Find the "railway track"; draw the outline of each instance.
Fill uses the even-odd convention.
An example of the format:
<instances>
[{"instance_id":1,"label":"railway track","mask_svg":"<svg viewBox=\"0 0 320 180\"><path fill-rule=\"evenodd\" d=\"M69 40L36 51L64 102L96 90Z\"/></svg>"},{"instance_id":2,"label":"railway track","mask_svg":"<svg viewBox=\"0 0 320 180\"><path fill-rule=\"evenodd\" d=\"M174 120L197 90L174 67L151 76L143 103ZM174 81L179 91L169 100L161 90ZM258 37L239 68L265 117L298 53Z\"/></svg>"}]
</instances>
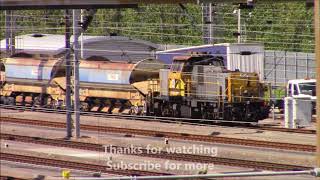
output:
<instances>
[{"instance_id":1,"label":"railway track","mask_svg":"<svg viewBox=\"0 0 320 180\"><path fill-rule=\"evenodd\" d=\"M265 125L239 122L224 122L221 120L208 120L209 123L210 121L213 125L218 126L234 127L239 128L243 128L259 130L271 131L280 132L296 133L303 134L316 134L316 130L308 129L294 129L275 127L269 125ZM88 113L89 112L81 112L81 115L95 117L117 118L124 119L134 120L151 121L159 121L167 123L176 123L177 119L178 118L166 117L160 117L140 116L128 115L116 114L96 113L92 112ZM34 109L38 112L51 113L65 114L65 111L61 110L47 110L37 109L38 108ZM183 122L184 121L178 121L181 123L199 125L197 126L201 125L205 126L210 124L206 124L192 123L187 121ZM24 110L31 110L30 108L20 107L17 109ZM191 120L194 121L198 121L195 119ZM200 121L204 121L203 119Z\"/></svg>"},{"instance_id":2,"label":"railway track","mask_svg":"<svg viewBox=\"0 0 320 180\"><path fill-rule=\"evenodd\" d=\"M285 143L265 141L234 138L224 137L205 135L199 135L183 133L168 132L162 131L158 131L138 129L124 128L104 126L85 125L81 124L81 128L82 130L111 133L117 133L137 135L157 137L164 137L174 139L179 139L193 141L198 141L214 143L227 144L246 146L277 149L310 152L316 152L316 146L299 144ZM67 124L60 122L54 122L38 120L22 119L15 118L1 117L1 122L5 122L22 124L39 126L48 127L61 128L65 128Z\"/></svg>"},{"instance_id":3,"label":"railway track","mask_svg":"<svg viewBox=\"0 0 320 180\"><path fill-rule=\"evenodd\" d=\"M64 168L69 169L73 169L86 171L93 172L99 172L104 173L121 175L130 176L151 176L170 175L172 174L146 171L141 170L123 169L113 169L108 166L104 165L99 165L86 163L74 162L65 160L61 160L46 158L33 156L25 155L21 155L9 153L6 153L0 152L1 160L31 164L38 165L43 165L47 166Z\"/></svg>"},{"instance_id":4,"label":"railway track","mask_svg":"<svg viewBox=\"0 0 320 180\"><path fill-rule=\"evenodd\" d=\"M246 160L216 157L201 155L190 154L174 153L169 153L165 151L162 151L158 153L148 153L148 149L142 149L141 147L141 152L137 153L133 153L129 155L155 158L173 160L191 162L198 163L215 164L240 167L251 168L262 170L280 171L297 170L305 170L312 169L312 167L301 166L295 165L290 165L274 163L253 161ZM102 152L111 152L110 147L107 148L102 145L98 144L80 142L70 141L55 139L50 139L35 137L15 135L13 134L7 134L1 133L0 135L2 140L12 140L26 143L30 143L62 147L72 148L86 150ZM120 151L128 147L112 146Z\"/></svg>"},{"instance_id":5,"label":"railway track","mask_svg":"<svg viewBox=\"0 0 320 180\"><path fill-rule=\"evenodd\" d=\"M245 128L260 130L272 131L283 132L295 133L306 134L316 134L316 130L308 129L292 129L286 128L274 127L266 125L259 125L257 126L251 126L247 127L247 125Z\"/></svg>"},{"instance_id":6,"label":"railway track","mask_svg":"<svg viewBox=\"0 0 320 180\"><path fill-rule=\"evenodd\" d=\"M200 126L199 125L203 126L210 125L210 123L215 126L230 127L243 128L259 130L272 131L281 132L285 132L303 134L316 134L316 130L308 129L293 129L277 127L272 126L263 124L252 123L238 122L237 121L233 122L220 120L212 120L194 119L190 120L193 121L202 121L206 122L207 120L207 124L205 123L201 124L197 123L192 123L188 121L183 122L184 118L179 118L179 123L191 124ZM82 112L82 115L89 116L99 117L103 116L108 117L114 117L124 119L135 120L150 121L154 121L159 120L166 123L175 123L177 122L177 118L167 117L162 117L140 116L126 115L114 114L110 114L92 113L88 114L87 112Z\"/></svg>"},{"instance_id":7,"label":"railway track","mask_svg":"<svg viewBox=\"0 0 320 180\"><path fill-rule=\"evenodd\" d=\"M0 176L0 180L27 180L29 179L20 178L9 176Z\"/></svg>"}]
</instances>

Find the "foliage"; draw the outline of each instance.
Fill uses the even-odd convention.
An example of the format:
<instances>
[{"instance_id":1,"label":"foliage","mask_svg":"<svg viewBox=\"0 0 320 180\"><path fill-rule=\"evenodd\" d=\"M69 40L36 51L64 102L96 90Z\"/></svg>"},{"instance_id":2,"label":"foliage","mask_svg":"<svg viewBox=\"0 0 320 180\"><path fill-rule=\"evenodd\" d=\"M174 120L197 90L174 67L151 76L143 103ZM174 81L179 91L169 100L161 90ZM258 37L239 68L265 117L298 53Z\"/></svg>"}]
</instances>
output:
<instances>
[{"instance_id":1,"label":"foliage","mask_svg":"<svg viewBox=\"0 0 320 180\"><path fill-rule=\"evenodd\" d=\"M188 15L177 5L154 5L142 6L137 9L102 9L98 11L86 34L89 35L107 35L115 33L119 35L151 41L155 43L168 44L195 45L203 44L202 21L202 11L201 6L189 4L187 6ZM313 19L313 13L312 9L306 9L304 2L298 3L289 3L257 4L253 10L243 9L241 10L243 38L243 42L261 42L265 44L266 49L310 52L314 52ZM16 34L39 33L43 33L64 34L64 10L26 10L13 13L16 15L17 27ZM237 38L233 35L237 30L237 16L232 13L237 7L230 4L220 4L215 7L215 18L220 20L218 25L213 25L214 30L219 32L217 36L222 39L218 42L236 42ZM5 29L5 25L4 10L1 14L1 37L4 37Z\"/></svg>"}]
</instances>

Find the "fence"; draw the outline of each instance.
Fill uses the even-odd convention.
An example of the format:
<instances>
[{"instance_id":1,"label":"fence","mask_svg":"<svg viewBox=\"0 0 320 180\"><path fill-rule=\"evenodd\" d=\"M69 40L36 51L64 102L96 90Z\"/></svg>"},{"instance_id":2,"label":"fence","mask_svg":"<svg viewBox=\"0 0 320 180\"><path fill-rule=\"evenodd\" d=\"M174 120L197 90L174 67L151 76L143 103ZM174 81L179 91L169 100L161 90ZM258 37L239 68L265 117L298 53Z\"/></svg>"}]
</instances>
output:
<instances>
[{"instance_id":1,"label":"fence","mask_svg":"<svg viewBox=\"0 0 320 180\"><path fill-rule=\"evenodd\" d=\"M265 80L272 83L273 87L284 86L288 80L293 79L302 79L307 77L311 78L315 78L316 74L316 67L315 54L313 53L288 52L288 51L265 51L265 61L264 66Z\"/></svg>"}]
</instances>

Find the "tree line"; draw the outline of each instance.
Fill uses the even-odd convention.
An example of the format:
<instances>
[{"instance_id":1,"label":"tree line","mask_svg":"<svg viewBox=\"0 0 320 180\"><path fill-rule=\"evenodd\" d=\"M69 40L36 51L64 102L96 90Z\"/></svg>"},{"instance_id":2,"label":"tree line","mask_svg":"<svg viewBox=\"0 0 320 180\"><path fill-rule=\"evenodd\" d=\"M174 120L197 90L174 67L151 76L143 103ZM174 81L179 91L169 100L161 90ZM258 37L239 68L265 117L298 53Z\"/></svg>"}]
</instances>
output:
<instances>
[{"instance_id":1,"label":"tree line","mask_svg":"<svg viewBox=\"0 0 320 180\"><path fill-rule=\"evenodd\" d=\"M213 11L212 14L214 22L203 22L202 7L198 5L187 4L185 10L178 5L143 5L136 9L102 9L98 10L85 35L118 35L150 41L155 43L166 44L189 45L199 45L203 44L203 26L207 27L211 26L213 30L213 37L216 43L230 43L237 42L238 17L236 11L238 6L230 4L218 4L212 7ZM282 50L304 52L314 52L313 10L306 8L305 3L296 2L292 3L257 4L253 9L241 9L241 16L242 42L260 42L265 44L266 49L275 50ZM16 35L32 33L64 34L64 10L24 10L24 11L14 11L16 22ZM5 38L5 22L4 11L1 12L1 37Z\"/></svg>"}]
</instances>

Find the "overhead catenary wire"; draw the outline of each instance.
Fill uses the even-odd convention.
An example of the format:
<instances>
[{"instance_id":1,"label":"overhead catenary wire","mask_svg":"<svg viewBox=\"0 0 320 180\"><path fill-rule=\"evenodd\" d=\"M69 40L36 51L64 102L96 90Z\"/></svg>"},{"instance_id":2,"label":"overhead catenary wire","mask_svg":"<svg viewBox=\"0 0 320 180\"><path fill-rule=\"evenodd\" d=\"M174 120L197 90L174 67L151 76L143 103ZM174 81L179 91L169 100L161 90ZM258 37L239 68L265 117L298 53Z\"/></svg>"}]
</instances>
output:
<instances>
[{"instance_id":1,"label":"overhead catenary wire","mask_svg":"<svg viewBox=\"0 0 320 180\"><path fill-rule=\"evenodd\" d=\"M162 35L171 36L177 37L177 35L174 36L173 34L168 34L158 33L159 36L164 36ZM200 36L194 36L194 38L199 38L200 40ZM286 44L290 45L291 44L292 46L292 43L286 42ZM150 31L149 34L154 36L154 33L153 35ZM189 37L191 36L185 35L183 36L187 37ZM228 38L218 38L221 39L225 39L225 40ZM135 36L138 37L144 37L140 35L141 36ZM310 46L312 45L309 44L305 44ZM263 38L260 38L261 41ZM131 30L131 32L135 32L133 31ZM280 43L278 44L282 44L284 43ZM53 27L51 30L54 29ZM141 30L142 29L138 30L141 31ZM146 33L145 31L144 34ZM149 36L144 36L147 37ZM291 48L286 48L289 49ZM138 31L137 33L139 33ZM310 35L309 37L311 37ZM217 37L216 39L218 39ZM271 46L270 48L272 48Z\"/></svg>"},{"instance_id":2,"label":"overhead catenary wire","mask_svg":"<svg viewBox=\"0 0 320 180\"><path fill-rule=\"evenodd\" d=\"M179 35L177 36L178 35L173 36L175 35L168 33L160 33L156 34L151 34L149 35L156 36L169 36L180 37ZM298 44L302 44L300 43L296 43L284 42L286 43L280 42L272 42L273 44L277 44L277 43L281 44L285 44L289 45L290 43L291 45ZM199 38L202 36L191 36L185 35L185 37L195 37ZM231 38L221 38L219 39L232 40L232 38ZM311 43L309 44L305 44L303 45L308 45L312 46L315 44ZM173 14L183 15L183 13L175 13ZM313 37L311 33L308 37L312 38ZM231 15L231 13L227 13L224 15ZM267 39L261 38L258 40L265 40ZM265 48L268 49L273 49L273 47L268 47L270 48ZM203 25L204 24L198 24L199 27ZM108 27L101 26L101 28L106 28ZM46 29L49 30L56 30L53 28L51 29ZM118 27L123 29L126 27ZM27 31L28 27L26 26L25 26ZM291 48L284 48L289 50ZM113 22L116 23L122 23L120 22ZM229 27L227 26L220 26L223 27ZM37 29L40 31L43 29ZM252 38L253 41L256 38ZM57 16L51 16L54 17L59 17ZM292 34L286 34L289 35L294 35ZM142 36L136 36L139 37L144 37ZM97 14L100 15L104 15L102 14ZM227 29L225 28L220 28L223 29ZM263 32L258 32L261 33L265 33ZM279 40L282 40L280 37ZM233 18L235 17L231 17L229 18ZM174 25L176 24L172 24L170 25ZM284 26L287 24L283 24ZM287 39L285 40L289 40L291 39ZM137 54L140 53L139 51ZM184 29L187 30L187 28ZM270 41L269 45L271 43ZM153 13L156 14L158 13ZM282 33L285 34L287 33ZM141 10L140 12L142 12ZM164 14L166 14L165 12ZM103 20L102 22L104 22ZM107 22L106 20L105 22ZM232 26L231 24L230 26ZM135 26L134 28L136 28ZM37 30L36 28L35 30ZM44 30L46 30L45 28ZM141 31L140 29L139 31ZM248 30L247 32L249 32ZM249 37L248 39L250 39ZM93 49L92 51L94 51ZM97 51L99 51L98 49ZM287 72L289 72L288 70Z\"/></svg>"},{"instance_id":3,"label":"overhead catenary wire","mask_svg":"<svg viewBox=\"0 0 320 180\"><path fill-rule=\"evenodd\" d=\"M144 54L149 55L154 53L153 51L145 51L129 50L125 50L105 49L99 49L83 48L84 51L101 52L118 53L122 54L124 52L132 54ZM296 58L297 58L297 61L312 60L316 59L314 58L316 57L312 56L307 57L304 55L287 55L289 54L283 55L284 54L276 55L270 53L272 52L253 52L256 54L264 54L265 57L273 58L274 57ZM43 50L45 49L49 51L56 51L58 50L60 51L67 50L63 47L59 47L57 50L57 47L47 46L46 45L40 46L29 45L25 45L20 48L35 48L33 49L41 48L38 50ZM183 53L183 52L157 51L156 54L158 53L158 55L164 54L171 55L190 55L190 53L189 52ZM228 54L222 53L214 53L213 56L225 56ZM293 66L304 67L304 65L287 64L287 66ZM266 61L265 64L268 65L268 61ZM277 65L283 65L281 64L277 63L279 64ZM19 47L16 49L19 50ZM269 53L270 54L265 54L265 53Z\"/></svg>"}]
</instances>

